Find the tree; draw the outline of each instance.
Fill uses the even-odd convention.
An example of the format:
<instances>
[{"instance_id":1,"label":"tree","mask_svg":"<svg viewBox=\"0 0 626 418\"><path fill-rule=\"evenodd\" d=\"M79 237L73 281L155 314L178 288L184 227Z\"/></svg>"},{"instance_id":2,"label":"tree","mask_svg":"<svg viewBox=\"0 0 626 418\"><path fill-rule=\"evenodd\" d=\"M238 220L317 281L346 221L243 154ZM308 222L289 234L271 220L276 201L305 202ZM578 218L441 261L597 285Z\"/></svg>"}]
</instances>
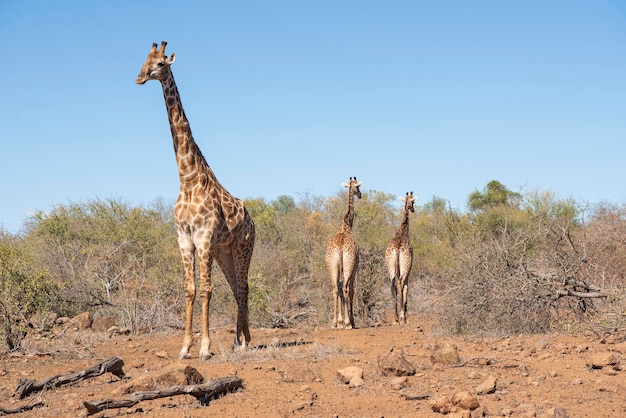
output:
<instances>
[{"instance_id":1,"label":"tree","mask_svg":"<svg viewBox=\"0 0 626 418\"><path fill-rule=\"evenodd\" d=\"M55 304L57 296L57 289L49 279L45 273L34 270L31 261L21 248L20 242L7 235L2 235L0 239L0 315L4 340L9 350L15 350L19 348L23 339L27 334L31 320L36 314L45 315L51 307Z\"/></svg>"},{"instance_id":2,"label":"tree","mask_svg":"<svg viewBox=\"0 0 626 418\"><path fill-rule=\"evenodd\" d=\"M501 183L495 180L491 180L485 187L482 192L477 191L477 190L471 193L468 198L468 205L471 211L477 211L484 210L488 208L502 205L511 206L517 206L521 198L520 194L509 190Z\"/></svg>"}]
</instances>

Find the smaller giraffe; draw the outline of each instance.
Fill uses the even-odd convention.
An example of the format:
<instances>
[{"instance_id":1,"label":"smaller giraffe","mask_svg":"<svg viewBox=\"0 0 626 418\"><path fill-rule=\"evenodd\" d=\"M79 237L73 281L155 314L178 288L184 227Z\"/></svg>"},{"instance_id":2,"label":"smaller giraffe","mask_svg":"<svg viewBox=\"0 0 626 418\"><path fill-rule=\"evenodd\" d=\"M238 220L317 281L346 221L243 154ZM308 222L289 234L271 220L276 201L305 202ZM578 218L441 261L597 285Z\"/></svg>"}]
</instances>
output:
<instances>
[{"instance_id":1,"label":"smaller giraffe","mask_svg":"<svg viewBox=\"0 0 626 418\"><path fill-rule=\"evenodd\" d=\"M394 324L403 323L408 323L407 312L408 281L412 266L413 256L413 250L409 235L409 211L414 213L414 203L417 199L411 190L410 194L407 192L405 197L400 196L399 199L404 202L403 217L400 227L395 236L388 245L385 254L385 262L391 283L391 287L392 299L394 300L395 310ZM400 304L400 314L398 307Z\"/></svg>"},{"instance_id":2,"label":"smaller giraffe","mask_svg":"<svg viewBox=\"0 0 626 418\"><path fill-rule=\"evenodd\" d=\"M348 188L348 210L337 233L330 241L327 248L325 257L333 288L334 305L332 325L334 329L343 325L347 329L355 328L353 313L354 282L359 258L359 250L352 232L352 228L354 216L353 201L354 196L361 198L360 186L363 184L355 178L350 177L350 184L342 183L344 187Z\"/></svg>"}]
</instances>

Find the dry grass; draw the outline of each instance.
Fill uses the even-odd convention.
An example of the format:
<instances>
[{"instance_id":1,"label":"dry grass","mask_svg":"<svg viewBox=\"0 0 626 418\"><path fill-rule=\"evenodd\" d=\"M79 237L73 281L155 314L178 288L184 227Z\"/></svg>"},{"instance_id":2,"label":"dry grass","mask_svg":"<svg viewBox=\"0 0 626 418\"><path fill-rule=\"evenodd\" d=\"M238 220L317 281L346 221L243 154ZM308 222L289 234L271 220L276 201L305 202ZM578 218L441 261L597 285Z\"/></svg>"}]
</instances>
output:
<instances>
[{"instance_id":1,"label":"dry grass","mask_svg":"<svg viewBox=\"0 0 626 418\"><path fill-rule=\"evenodd\" d=\"M214 356L213 361L239 363L249 361L292 360L318 359L322 358L341 357L354 354L356 350L333 344L323 344L316 338L312 341L301 340L282 341L278 338L274 338L270 343L255 345L246 350L237 349L233 350L232 347L226 347L221 344L217 343L218 353Z\"/></svg>"}]
</instances>

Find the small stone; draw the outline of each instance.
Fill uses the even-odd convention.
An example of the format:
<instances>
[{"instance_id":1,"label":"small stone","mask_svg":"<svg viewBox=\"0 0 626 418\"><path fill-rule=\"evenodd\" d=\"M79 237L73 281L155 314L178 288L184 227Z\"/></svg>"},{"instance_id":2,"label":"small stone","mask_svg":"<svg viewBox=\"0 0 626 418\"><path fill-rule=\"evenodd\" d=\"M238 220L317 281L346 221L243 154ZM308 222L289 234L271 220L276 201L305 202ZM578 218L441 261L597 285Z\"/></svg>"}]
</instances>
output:
<instances>
[{"instance_id":1,"label":"small stone","mask_svg":"<svg viewBox=\"0 0 626 418\"><path fill-rule=\"evenodd\" d=\"M452 402L447 396L443 395L438 397L431 400L430 405L432 410L439 413L446 414L450 413L452 409Z\"/></svg>"},{"instance_id":2,"label":"small stone","mask_svg":"<svg viewBox=\"0 0 626 418\"><path fill-rule=\"evenodd\" d=\"M432 364L440 364L444 366L457 365L460 361L459 355L456 348L449 345L449 344L445 344L440 347L436 347L432 354L431 353L430 359Z\"/></svg>"},{"instance_id":3,"label":"small stone","mask_svg":"<svg viewBox=\"0 0 626 418\"><path fill-rule=\"evenodd\" d=\"M608 352L596 353L588 357L587 362L586 361L587 366L593 369L600 369L604 367L611 366L616 366L620 364L621 359L619 353L612 352Z\"/></svg>"},{"instance_id":4,"label":"small stone","mask_svg":"<svg viewBox=\"0 0 626 418\"><path fill-rule=\"evenodd\" d=\"M491 375L490 375L480 384L475 388L475 393L478 395L483 395L487 394L494 393L496 389L497 380L495 376Z\"/></svg>"},{"instance_id":5,"label":"small stone","mask_svg":"<svg viewBox=\"0 0 626 418\"><path fill-rule=\"evenodd\" d=\"M377 358L378 367L384 375L407 376L411 376L416 373L416 369L414 365L407 360L402 351L392 348L389 352Z\"/></svg>"},{"instance_id":6,"label":"small stone","mask_svg":"<svg viewBox=\"0 0 626 418\"><path fill-rule=\"evenodd\" d=\"M362 386L364 383L363 379L361 377L357 376L356 376L352 378L348 384L348 385L350 388L354 388Z\"/></svg>"},{"instance_id":7,"label":"small stone","mask_svg":"<svg viewBox=\"0 0 626 418\"><path fill-rule=\"evenodd\" d=\"M399 390L404 388L408 386L408 378L405 376L401 376L395 378L390 381L390 387L395 390Z\"/></svg>"},{"instance_id":8,"label":"small stone","mask_svg":"<svg viewBox=\"0 0 626 418\"><path fill-rule=\"evenodd\" d=\"M453 395L451 401L454 405L466 410L473 410L479 407L480 405L479 401L475 396L471 395L469 391L463 391Z\"/></svg>"},{"instance_id":9,"label":"small stone","mask_svg":"<svg viewBox=\"0 0 626 418\"><path fill-rule=\"evenodd\" d=\"M356 366L350 366L343 369L337 370L337 374L339 378L343 383L348 384L353 380L353 378L357 377L361 379L363 378L363 369Z\"/></svg>"},{"instance_id":10,"label":"small stone","mask_svg":"<svg viewBox=\"0 0 626 418\"><path fill-rule=\"evenodd\" d=\"M479 407L471 411L470 417L473 418L480 418L484 416L485 416L485 410L483 406L479 406Z\"/></svg>"},{"instance_id":11,"label":"small stone","mask_svg":"<svg viewBox=\"0 0 626 418\"><path fill-rule=\"evenodd\" d=\"M111 316L105 316L94 319L91 325L92 330L96 332L105 332L110 328L115 325L115 318Z\"/></svg>"}]
</instances>

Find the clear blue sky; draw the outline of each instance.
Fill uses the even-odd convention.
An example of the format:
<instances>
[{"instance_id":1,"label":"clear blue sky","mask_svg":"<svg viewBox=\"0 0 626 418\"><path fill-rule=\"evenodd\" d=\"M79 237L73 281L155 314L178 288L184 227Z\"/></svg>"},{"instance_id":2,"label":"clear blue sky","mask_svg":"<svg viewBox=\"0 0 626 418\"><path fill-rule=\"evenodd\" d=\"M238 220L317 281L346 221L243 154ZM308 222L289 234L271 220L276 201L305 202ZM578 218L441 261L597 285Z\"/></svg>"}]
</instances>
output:
<instances>
[{"instance_id":1,"label":"clear blue sky","mask_svg":"<svg viewBox=\"0 0 626 418\"><path fill-rule=\"evenodd\" d=\"M178 176L160 83L135 84L135 79L153 42L168 41L167 52L178 54L173 70L195 138L221 183L238 198L262 197L269 201L281 195L333 195L351 175L363 181L363 191L370 189L400 195L412 189L424 204L435 195L449 200L453 207L464 211L468 194L495 178L514 191L551 190L559 197L626 204L626 2L593 0L453 1L77 1L0 1L0 39L2 43L2 90L0 102L0 227L16 233L33 210L49 210L53 205L112 197L134 204L148 204L159 198L172 202L178 194Z\"/></svg>"}]
</instances>

